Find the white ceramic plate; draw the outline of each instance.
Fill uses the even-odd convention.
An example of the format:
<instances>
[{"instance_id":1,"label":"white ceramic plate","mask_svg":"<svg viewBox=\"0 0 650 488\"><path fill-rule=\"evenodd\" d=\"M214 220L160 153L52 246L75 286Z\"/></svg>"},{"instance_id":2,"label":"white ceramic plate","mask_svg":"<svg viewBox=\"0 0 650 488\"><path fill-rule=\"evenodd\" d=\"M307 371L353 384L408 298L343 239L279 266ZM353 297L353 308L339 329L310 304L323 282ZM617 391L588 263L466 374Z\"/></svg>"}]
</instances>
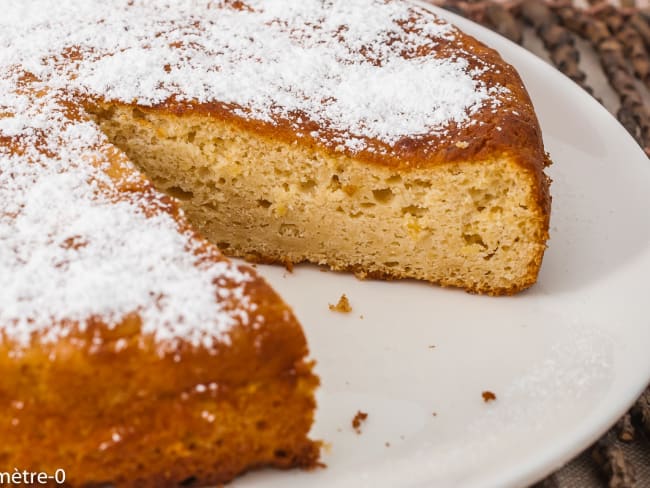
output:
<instances>
[{"instance_id":1,"label":"white ceramic plate","mask_svg":"<svg viewBox=\"0 0 650 488\"><path fill-rule=\"evenodd\" d=\"M512 298L488 298L416 282L360 281L348 274L324 273L312 266L300 266L290 275L280 267L260 266L259 270L292 306L303 324L323 383L318 394L319 406L313 436L332 444L322 459L329 467L311 472L266 470L244 476L234 484L239 487L373 487L418 486L503 487L528 485L556 469L594 441L631 405L650 379L650 162L616 120L587 94L541 60L499 36L458 17L440 12L468 33L496 48L519 70L532 97L554 165L551 169L553 202L551 237L539 280L532 289ZM328 311L328 303L335 303L343 292L349 296L354 311L347 315ZM359 409L369 414L360 436L352 430L351 420ZM496 393L497 400L486 405L480 395L485 389Z\"/></svg>"}]
</instances>

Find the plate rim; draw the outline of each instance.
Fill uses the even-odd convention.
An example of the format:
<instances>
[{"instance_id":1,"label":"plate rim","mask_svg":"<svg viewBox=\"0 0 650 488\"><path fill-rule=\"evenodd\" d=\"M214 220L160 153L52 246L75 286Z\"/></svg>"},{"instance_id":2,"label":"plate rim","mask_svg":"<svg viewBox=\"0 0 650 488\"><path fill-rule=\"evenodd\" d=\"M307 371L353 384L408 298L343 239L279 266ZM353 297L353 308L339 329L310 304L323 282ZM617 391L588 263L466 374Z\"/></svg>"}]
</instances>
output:
<instances>
[{"instance_id":1,"label":"plate rim","mask_svg":"<svg viewBox=\"0 0 650 488\"><path fill-rule=\"evenodd\" d=\"M629 409L650 383L650 368L646 373L646 381L635 386L630 386L625 399L621 400L617 409L611 409L608 415L600 414L597 410L584 417L583 421L576 425L570 438L571 442L565 440L553 449L542 449L541 454L518 465L516 470L505 473L497 480L489 480L485 486L522 486L540 481L574 459L605 434ZM491 30L471 20L422 0L407 0L412 3L430 11L453 25L466 34L475 37L475 30L479 35L478 40L496 51L503 57L502 47L495 47L492 43L492 39L503 44L510 50L526 59L534 68L542 70L561 84L560 89L568 89L583 99L583 103L587 103L617 125L622 136L627 138L629 143L638 149L639 156L646 156L630 134L623 127L613 114L564 74L535 54L522 46ZM512 64L519 74L519 68L506 59L507 63ZM466 26L470 26L471 32L467 32ZM648 165L650 169L650 159Z\"/></svg>"}]
</instances>

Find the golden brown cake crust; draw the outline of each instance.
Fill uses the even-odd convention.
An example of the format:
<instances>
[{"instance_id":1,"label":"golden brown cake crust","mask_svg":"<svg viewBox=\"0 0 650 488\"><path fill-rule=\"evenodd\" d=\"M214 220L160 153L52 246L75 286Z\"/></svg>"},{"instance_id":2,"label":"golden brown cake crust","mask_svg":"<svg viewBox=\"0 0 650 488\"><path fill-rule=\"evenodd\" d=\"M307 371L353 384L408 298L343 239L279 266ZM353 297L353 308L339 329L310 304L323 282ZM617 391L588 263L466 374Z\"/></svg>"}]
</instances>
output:
<instances>
[{"instance_id":1,"label":"golden brown cake crust","mask_svg":"<svg viewBox=\"0 0 650 488\"><path fill-rule=\"evenodd\" d=\"M510 89L511 95L496 109L485 105L471 118L485 125L460 126L450 122L444 135L430 134L416 137L406 136L392 146L375 139L368 138L369 146L353 152L345 147L337 149L337 143L334 139L335 132L319 125L319 134L330 135L319 141L309 135L316 122L308 121L303 113L291 119L277 117L270 123L243 117L234 113L242 107L216 102L210 103L179 102L172 99L150 107L132 104L144 111L150 110L177 115L190 115L199 114L220 118L273 139L316 146L338 152L372 163L405 171L430 167L434 165L458 161L475 160L479 161L502 153L522 155L520 164L527 168L541 171L548 161L544 153L541 132L530 98L516 70L502 59L498 52L466 34L460 33L453 41L448 41L435 53L436 57L453 56L463 52L472 53L468 60L470 68L477 67L476 57L490 65L498 68L499 72L487 71L476 77L490 85L500 85ZM104 99L103 103L122 104L118 101ZM380 145L385 152L369 150ZM296 135L297 131L303 133L299 139ZM304 119L300 123L295 119Z\"/></svg>"}]
</instances>

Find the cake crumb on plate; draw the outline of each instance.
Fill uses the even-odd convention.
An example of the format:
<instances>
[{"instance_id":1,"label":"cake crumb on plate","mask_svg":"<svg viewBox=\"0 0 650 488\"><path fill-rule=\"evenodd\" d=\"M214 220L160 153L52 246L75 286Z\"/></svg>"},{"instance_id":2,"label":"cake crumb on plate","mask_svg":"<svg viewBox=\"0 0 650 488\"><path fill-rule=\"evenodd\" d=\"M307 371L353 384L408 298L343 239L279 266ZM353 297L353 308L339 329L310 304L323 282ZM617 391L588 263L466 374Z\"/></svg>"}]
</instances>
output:
<instances>
[{"instance_id":1,"label":"cake crumb on plate","mask_svg":"<svg viewBox=\"0 0 650 488\"><path fill-rule=\"evenodd\" d=\"M342 294L337 304L335 305L329 304L329 308L331 311L343 313L349 313L353 310L346 295Z\"/></svg>"},{"instance_id":2,"label":"cake crumb on plate","mask_svg":"<svg viewBox=\"0 0 650 488\"><path fill-rule=\"evenodd\" d=\"M482 394L483 399L485 403L488 403L492 401L495 401L497 397L496 396L493 392L489 391L483 391Z\"/></svg>"},{"instance_id":3,"label":"cake crumb on plate","mask_svg":"<svg viewBox=\"0 0 650 488\"><path fill-rule=\"evenodd\" d=\"M368 416L368 414L359 410L357 412L352 420L352 426L354 430L355 430L357 434L361 434L361 426L366 420Z\"/></svg>"}]
</instances>

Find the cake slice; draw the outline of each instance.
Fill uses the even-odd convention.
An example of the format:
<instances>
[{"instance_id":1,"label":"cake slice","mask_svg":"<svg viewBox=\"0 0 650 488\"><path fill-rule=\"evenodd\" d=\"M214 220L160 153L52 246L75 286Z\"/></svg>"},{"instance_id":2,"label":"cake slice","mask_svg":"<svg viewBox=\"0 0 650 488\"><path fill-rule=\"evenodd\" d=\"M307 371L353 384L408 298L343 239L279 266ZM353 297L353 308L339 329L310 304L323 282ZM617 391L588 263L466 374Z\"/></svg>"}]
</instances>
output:
<instances>
[{"instance_id":1,"label":"cake slice","mask_svg":"<svg viewBox=\"0 0 650 488\"><path fill-rule=\"evenodd\" d=\"M549 181L543 170L548 161L532 104L516 71L495 52L442 20L426 8L404 0L264 0L191 2L180 5L157 1L128 1L107 5L96 2L40 0L8 10L1 35L7 50L5 63L29 67L92 114L109 139L143 170L156 186L179 199L191 222L229 255L269 262L312 262L364 276L422 279L479 293L510 294L526 288L536 281L547 241L550 210Z\"/></svg>"},{"instance_id":2,"label":"cake slice","mask_svg":"<svg viewBox=\"0 0 650 488\"><path fill-rule=\"evenodd\" d=\"M291 310L252 269L231 263L191 229L174 200L157 192L81 111L31 75L16 73L0 79L0 348L0 472L13 474L15 470L64 476L68 487L101 486L129 487L198 486L227 482L242 471L263 465L283 468L316 466L320 444L308 438L315 410L314 391L318 384L303 333Z\"/></svg>"},{"instance_id":3,"label":"cake slice","mask_svg":"<svg viewBox=\"0 0 650 488\"><path fill-rule=\"evenodd\" d=\"M314 262L338 270L352 270L360 277L415 278L494 295L515 293L535 283L548 237L550 205L549 182L543 170L548 161L533 107L517 72L494 51L439 19L428 10L408 2L368 0L326 2L309 0L302 2L253 1L224 2L183 26L199 40L190 47L193 57L183 58L187 45L172 35L170 43L149 48L146 65L133 67L129 51L110 60L111 72L104 72L109 62L86 63L76 81L91 95L87 103L105 134L144 170L157 187L178 198L191 221L226 254L264 262ZM157 87L151 94L139 88L136 80L155 66ZM128 98L123 93L124 79L132 80ZM205 64L206 72L195 70L196 59Z\"/></svg>"}]
</instances>

